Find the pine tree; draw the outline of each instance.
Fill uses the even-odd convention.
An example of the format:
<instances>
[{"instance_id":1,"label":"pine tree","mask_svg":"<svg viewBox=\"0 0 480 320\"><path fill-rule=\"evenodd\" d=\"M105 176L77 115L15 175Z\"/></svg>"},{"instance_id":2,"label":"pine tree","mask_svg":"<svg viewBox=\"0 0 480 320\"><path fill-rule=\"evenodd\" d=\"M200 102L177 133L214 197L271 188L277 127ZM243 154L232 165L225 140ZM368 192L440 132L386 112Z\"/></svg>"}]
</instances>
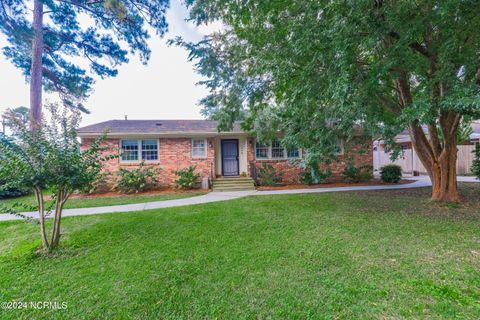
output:
<instances>
[{"instance_id":1,"label":"pine tree","mask_svg":"<svg viewBox=\"0 0 480 320\"><path fill-rule=\"evenodd\" d=\"M167 27L165 12L168 7L168 0L33 0L33 11L28 7L30 0L0 0L0 32L6 35L9 44L3 48L4 55L18 68L23 72L30 84L30 120L33 125L41 122L42 102L42 91L57 92L65 105L86 111L82 103L91 93L95 75L101 78L117 76L117 65L128 62L128 53L138 54L144 64L149 60L150 50L146 42L150 35L147 29L147 25L154 29L158 35L163 35ZM90 64L87 71L76 57L84 58Z\"/></svg>"}]
</instances>

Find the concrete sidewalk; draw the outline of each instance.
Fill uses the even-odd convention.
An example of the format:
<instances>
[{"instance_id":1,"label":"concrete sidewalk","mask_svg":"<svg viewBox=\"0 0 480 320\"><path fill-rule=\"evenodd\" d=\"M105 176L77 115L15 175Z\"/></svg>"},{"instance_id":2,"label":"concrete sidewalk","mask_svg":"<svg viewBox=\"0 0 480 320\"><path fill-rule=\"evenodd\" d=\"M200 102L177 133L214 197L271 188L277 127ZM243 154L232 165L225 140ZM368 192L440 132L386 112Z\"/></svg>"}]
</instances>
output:
<instances>
[{"instance_id":1,"label":"concrete sidewalk","mask_svg":"<svg viewBox=\"0 0 480 320\"><path fill-rule=\"evenodd\" d=\"M460 182L467 182L478 183L480 182L479 178L478 180L475 176L457 176L457 181ZM425 180L429 182L430 182L430 180L429 176L425 175L418 176L408 175L403 175L403 179L412 180Z\"/></svg>"},{"instance_id":2,"label":"concrete sidewalk","mask_svg":"<svg viewBox=\"0 0 480 320\"><path fill-rule=\"evenodd\" d=\"M315 193L336 192L357 191L380 190L401 189L427 187L432 185L428 179L420 179L415 182L409 184L391 185L365 186L340 187L324 188L297 189L262 191L246 191L224 192L213 192L200 196L171 200L124 205L71 209L64 209L62 217L99 214L138 211L191 205L216 202L236 199L248 196L273 195L290 194ZM24 218L8 214L0 214L0 221L20 220ZM38 218L38 212L29 212L20 214L33 218Z\"/></svg>"}]
</instances>

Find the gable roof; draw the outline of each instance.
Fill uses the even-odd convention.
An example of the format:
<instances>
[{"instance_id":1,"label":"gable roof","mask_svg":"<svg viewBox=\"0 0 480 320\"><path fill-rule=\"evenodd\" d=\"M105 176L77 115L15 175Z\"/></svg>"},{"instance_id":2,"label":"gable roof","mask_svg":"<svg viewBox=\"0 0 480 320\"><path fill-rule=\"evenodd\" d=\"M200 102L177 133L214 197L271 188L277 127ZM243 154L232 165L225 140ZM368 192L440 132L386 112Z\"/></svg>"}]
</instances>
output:
<instances>
[{"instance_id":1,"label":"gable roof","mask_svg":"<svg viewBox=\"0 0 480 320\"><path fill-rule=\"evenodd\" d=\"M83 127L78 130L79 136L89 136L100 135L106 132L109 135L136 134L140 135L147 134L163 134L168 135L177 134L215 134L219 133L218 128L218 122L211 120L111 120ZM233 130L228 133L245 133L240 128L240 122L235 122Z\"/></svg>"}]
</instances>

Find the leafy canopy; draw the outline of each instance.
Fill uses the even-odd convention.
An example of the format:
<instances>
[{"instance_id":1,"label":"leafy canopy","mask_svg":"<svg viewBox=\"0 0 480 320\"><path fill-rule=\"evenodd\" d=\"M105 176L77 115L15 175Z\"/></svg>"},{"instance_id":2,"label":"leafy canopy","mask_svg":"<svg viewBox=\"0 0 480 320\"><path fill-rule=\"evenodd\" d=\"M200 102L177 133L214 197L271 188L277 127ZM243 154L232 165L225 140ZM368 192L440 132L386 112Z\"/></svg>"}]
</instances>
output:
<instances>
[{"instance_id":1,"label":"leafy canopy","mask_svg":"<svg viewBox=\"0 0 480 320\"><path fill-rule=\"evenodd\" d=\"M69 195L75 191L89 191L101 170L103 162L108 159L101 155L104 148L100 147L101 137L96 140L89 149L80 152L77 133L80 118L79 111L71 112L66 108L61 109L55 104L47 106L50 116L44 118L42 126L32 135L28 125L18 116L8 119L12 123L13 137L2 136L0 140L0 152L1 156L0 171L0 180L8 182L2 188L10 188L50 190L55 194L61 191Z\"/></svg>"},{"instance_id":2,"label":"leafy canopy","mask_svg":"<svg viewBox=\"0 0 480 320\"><path fill-rule=\"evenodd\" d=\"M412 122L438 124L441 111L448 111L479 118L480 100L478 88L480 60L480 7L477 1L470 0L374 1L369 0L341 1L322 0L318 1L260 1L190 0L191 18L200 24L220 20L225 24L224 30L213 34L198 43L187 43L177 38L177 43L188 48L199 72L205 79L202 83L210 89L210 94L201 101L204 114L220 121L223 129L229 128L238 115L246 112L245 127L258 132L261 136L275 130L282 130L285 134L284 142L307 148L310 156L331 153L334 140L341 136L351 137L357 124L390 140ZM410 97L401 96L398 85L409 85Z\"/></svg>"},{"instance_id":3,"label":"leafy canopy","mask_svg":"<svg viewBox=\"0 0 480 320\"><path fill-rule=\"evenodd\" d=\"M98 138L87 150L79 151L77 131L80 118L80 111L76 110L72 112L67 108L60 109L56 104L47 106L50 113L50 119L44 117L42 124L33 133L18 114L12 113L11 121L13 133L12 137L0 136L0 181L5 181L5 184L1 186L0 191L15 188L32 190L35 194L38 206L29 210L38 210L42 244L44 250L50 251L56 248L59 244L61 234L60 230L63 207L71 195L76 191L88 192L92 189L101 171L103 162L112 158L113 156L102 156L103 147L99 147L104 137ZM55 208L51 236L51 241L47 239L45 220L46 216L51 213L51 207L46 208L44 193L47 189L52 191ZM7 212L21 216L15 207L6 209Z\"/></svg>"},{"instance_id":4,"label":"leafy canopy","mask_svg":"<svg viewBox=\"0 0 480 320\"><path fill-rule=\"evenodd\" d=\"M165 13L168 6L168 0L95 0L43 0L44 15L43 82L45 90L58 92L65 103L78 103L90 94L95 75L103 78L117 75L117 66L128 61L128 52L139 55L143 63L149 59L150 51L147 42L149 35L146 26L151 26L161 36L167 28ZM4 54L28 79L30 75L32 42L34 35L31 20L31 9L27 0L6 0L0 2L0 31L6 35L9 44L2 49ZM90 65L90 73L85 69L80 61L74 57L85 57Z\"/></svg>"}]
</instances>

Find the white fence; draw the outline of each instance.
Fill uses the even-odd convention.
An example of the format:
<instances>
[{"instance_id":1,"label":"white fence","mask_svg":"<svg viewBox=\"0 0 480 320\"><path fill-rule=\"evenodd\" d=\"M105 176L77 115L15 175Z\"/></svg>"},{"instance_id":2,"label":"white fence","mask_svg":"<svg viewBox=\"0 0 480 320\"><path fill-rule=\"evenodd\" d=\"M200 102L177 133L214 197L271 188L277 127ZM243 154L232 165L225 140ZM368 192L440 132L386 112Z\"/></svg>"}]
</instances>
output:
<instances>
[{"instance_id":1,"label":"white fence","mask_svg":"<svg viewBox=\"0 0 480 320\"><path fill-rule=\"evenodd\" d=\"M392 162L390 159L390 154L382 151L374 151L373 154L374 170L378 170L385 165L393 163L401 166L404 173L413 173L413 171L417 171L423 174L426 174L426 170L419 159L415 151L411 149L406 149L396 161ZM474 151L475 147L474 145L458 145L457 162L457 174L461 175L464 174L470 174L472 170L470 170L474 156L472 152Z\"/></svg>"}]
</instances>

